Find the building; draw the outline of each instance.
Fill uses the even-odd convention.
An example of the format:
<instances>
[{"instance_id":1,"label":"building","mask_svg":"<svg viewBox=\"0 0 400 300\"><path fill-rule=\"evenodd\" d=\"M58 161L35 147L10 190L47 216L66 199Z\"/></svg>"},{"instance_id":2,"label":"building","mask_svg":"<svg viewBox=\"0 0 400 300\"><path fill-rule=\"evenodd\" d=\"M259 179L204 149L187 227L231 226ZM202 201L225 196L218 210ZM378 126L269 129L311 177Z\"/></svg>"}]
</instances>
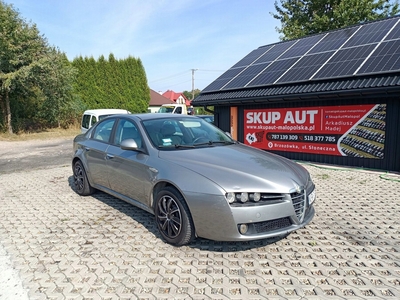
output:
<instances>
[{"instance_id":1,"label":"building","mask_svg":"<svg viewBox=\"0 0 400 300\"><path fill-rule=\"evenodd\" d=\"M168 90L162 94L165 97L173 101L178 104L185 104L189 107L191 104L189 100L187 99L183 93L177 93L171 90Z\"/></svg>"},{"instance_id":2,"label":"building","mask_svg":"<svg viewBox=\"0 0 400 300\"><path fill-rule=\"evenodd\" d=\"M286 41L260 47L252 51L208 86L192 102L193 106L214 106L215 122L221 129L231 132L232 136L240 141L252 146L273 152L291 159L329 164L396 171L400 171L400 128L398 120L400 116L400 16L365 23L294 40Z\"/></svg>"},{"instance_id":3,"label":"building","mask_svg":"<svg viewBox=\"0 0 400 300\"><path fill-rule=\"evenodd\" d=\"M154 90L150 89L150 100L148 110L149 113L154 113L158 112L159 108L164 104L170 104L175 103L175 102L165 97L159 93L155 92Z\"/></svg>"}]
</instances>

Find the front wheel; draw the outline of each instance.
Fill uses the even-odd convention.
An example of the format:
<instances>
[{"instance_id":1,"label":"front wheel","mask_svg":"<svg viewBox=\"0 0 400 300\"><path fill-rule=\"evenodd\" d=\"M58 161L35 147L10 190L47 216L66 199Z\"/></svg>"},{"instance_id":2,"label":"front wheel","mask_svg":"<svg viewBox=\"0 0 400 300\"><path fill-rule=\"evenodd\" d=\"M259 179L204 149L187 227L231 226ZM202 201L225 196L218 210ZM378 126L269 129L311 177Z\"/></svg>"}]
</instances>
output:
<instances>
[{"instance_id":1,"label":"front wheel","mask_svg":"<svg viewBox=\"0 0 400 300\"><path fill-rule=\"evenodd\" d=\"M180 193L174 188L170 187L166 187L157 194L155 206L155 217L158 228L163 238L169 243L175 246L182 246L194 239L194 227L189 210L185 201Z\"/></svg>"},{"instance_id":2,"label":"front wheel","mask_svg":"<svg viewBox=\"0 0 400 300\"><path fill-rule=\"evenodd\" d=\"M76 192L80 195L84 196L92 194L94 191L94 189L90 184L88 180L86 172L83 166L81 161L77 160L74 164L73 170L75 189L76 187Z\"/></svg>"}]
</instances>

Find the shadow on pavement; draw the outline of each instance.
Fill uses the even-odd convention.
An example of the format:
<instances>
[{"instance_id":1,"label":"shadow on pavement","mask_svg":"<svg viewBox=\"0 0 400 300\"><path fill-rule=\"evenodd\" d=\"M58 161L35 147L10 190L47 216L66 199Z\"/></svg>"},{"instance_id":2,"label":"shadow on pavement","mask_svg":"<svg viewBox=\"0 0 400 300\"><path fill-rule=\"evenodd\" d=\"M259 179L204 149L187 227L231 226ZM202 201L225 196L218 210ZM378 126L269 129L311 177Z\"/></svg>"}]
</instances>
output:
<instances>
[{"instance_id":1,"label":"shadow on pavement","mask_svg":"<svg viewBox=\"0 0 400 300\"><path fill-rule=\"evenodd\" d=\"M137 207L115 197L101 191L97 191L92 195L86 197L92 197L115 209L128 216L135 221L141 224L158 239L163 240L159 232L153 215ZM268 239L264 239L252 241L236 242L226 242L214 241L202 238L197 238L186 246L196 249L220 252L231 252L240 251L262 247L273 244L287 237L287 235ZM69 185L74 192L75 190L73 175L68 178Z\"/></svg>"}]
</instances>

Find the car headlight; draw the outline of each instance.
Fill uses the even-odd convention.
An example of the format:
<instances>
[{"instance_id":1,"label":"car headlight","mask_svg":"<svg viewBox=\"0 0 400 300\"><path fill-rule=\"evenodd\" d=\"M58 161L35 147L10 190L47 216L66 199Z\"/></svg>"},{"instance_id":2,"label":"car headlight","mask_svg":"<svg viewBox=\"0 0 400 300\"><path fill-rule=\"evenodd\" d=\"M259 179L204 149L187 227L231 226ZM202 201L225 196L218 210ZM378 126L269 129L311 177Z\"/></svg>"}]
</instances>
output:
<instances>
[{"instance_id":1,"label":"car headlight","mask_svg":"<svg viewBox=\"0 0 400 300\"><path fill-rule=\"evenodd\" d=\"M315 189L309 194L308 198L309 204L310 205L315 201L316 197L316 193Z\"/></svg>"},{"instance_id":2,"label":"car headlight","mask_svg":"<svg viewBox=\"0 0 400 300\"><path fill-rule=\"evenodd\" d=\"M226 194L226 198L229 204L230 202L230 204L233 203L235 200L235 193L231 192L227 193Z\"/></svg>"},{"instance_id":3,"label":"car headlight","mask_svg":"<svg viewBox=\"0 0 400 300\"><path fill-rule=\"evenodd\" d=\"M250 201L251 202L259 202L261 199L261 193L257 192L251 193L253 192L236 192L238 193L233 192L229 192L225 194L225 197L229 204L238 203L246 203Z\"/></svg>"},{"instance_id":4,"label":"car headlight","mask_svg":"<svg viewBox=\"0 0 400 300\"><path fill-rule=\"evenodd\" d=\"M247 192L242 192L240 195L240 201L243 203L247 202L249 198L249 196Z\"/></svg>"},{"instance_id":5,"label":"car headlight","mask_svg":"<svg viewBox=\"0 0 400 300\"><path fill-rule=\"evenodd\" d=\"M254 201L256 201L256 202L260 201L261 197L261 194L257 192L258 193L254 193Z\"/></svg>"},{"instance_id":6,"label":"car headlight","mask_svg":"<svg viewBox=\"0 0 400 300\"><path fill-rule=\"evenodd\" d=\"M308 191L308 188L311 188L314 183L313 183L310 173L308 179L307 183L307 187L306 187Z\"/></svg>"}]
</instances>

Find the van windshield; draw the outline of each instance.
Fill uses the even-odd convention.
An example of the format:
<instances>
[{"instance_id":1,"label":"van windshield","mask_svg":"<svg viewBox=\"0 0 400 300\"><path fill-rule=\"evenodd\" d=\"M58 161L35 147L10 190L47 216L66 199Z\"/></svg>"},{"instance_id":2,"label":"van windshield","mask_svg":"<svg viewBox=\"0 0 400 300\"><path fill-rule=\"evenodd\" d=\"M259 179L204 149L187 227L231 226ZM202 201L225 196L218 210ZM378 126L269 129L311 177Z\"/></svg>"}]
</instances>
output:
<instances>
[{"instance_id":1,"label":"van windshield","mask_svg":"<svg viewBox=\"0 0 400 300\"><path fill-rule=\"evenodd\" d=\"M160 107L160 108L158 112L161 113L172 113L174 109L174 106L164 106Z\"/></svg>"}]
</instances>

